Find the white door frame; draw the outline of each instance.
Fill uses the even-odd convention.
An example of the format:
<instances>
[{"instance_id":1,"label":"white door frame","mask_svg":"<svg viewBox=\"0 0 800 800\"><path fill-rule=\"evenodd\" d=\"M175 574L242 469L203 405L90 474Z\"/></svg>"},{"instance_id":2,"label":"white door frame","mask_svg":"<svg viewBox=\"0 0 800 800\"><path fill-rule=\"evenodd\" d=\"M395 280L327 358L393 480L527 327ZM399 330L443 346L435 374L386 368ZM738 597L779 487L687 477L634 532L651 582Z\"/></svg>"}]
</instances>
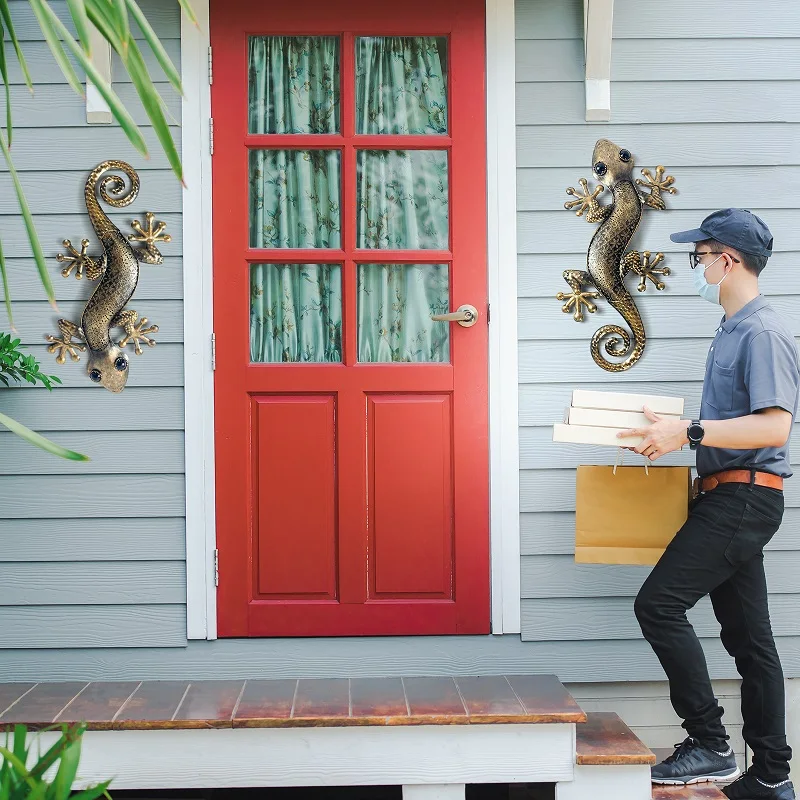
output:
<instances>
[{"instance_id":1,"label":"white door frame","mask_svg":"<svg viewBox=\"0 0 800 800\"><path fill-rule=\"evenodd\" d=\"M515 62L514 0L486 0L488 282L491 319L489 330L489 392L490 436L492 633L520 633L520 571L516 215ZM213 315L210 120L211 116L210 77L209 0L193 0L192 5L200 25L195 26L181 14L181 66L184 95L182 103L182 156L186 186L183 195L183 238L187 627L188 639L217 639L215 569L215 513L214 408L212 350Z\"/></svg>"}]
</instances>

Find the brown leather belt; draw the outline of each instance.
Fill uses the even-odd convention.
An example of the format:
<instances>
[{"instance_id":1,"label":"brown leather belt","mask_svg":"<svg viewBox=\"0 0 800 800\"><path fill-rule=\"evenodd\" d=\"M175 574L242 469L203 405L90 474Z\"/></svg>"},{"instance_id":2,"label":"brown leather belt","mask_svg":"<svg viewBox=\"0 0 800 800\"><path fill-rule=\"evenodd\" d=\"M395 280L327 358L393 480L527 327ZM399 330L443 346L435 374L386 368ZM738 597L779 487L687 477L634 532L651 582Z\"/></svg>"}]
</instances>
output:
<instances>
[{"instance_id":1,"label":"brown leather belt","mask_svg":"<svg viewBox=\"0 0 800 800\"><path fill-rule=\"evenodd\" d=\"M719 472L701 479L699 477L695 479L695 491L706 492L711 491L721 484L726 483L751 483L751 471L744 469L730 470ZM753 483L759 486L763 486L779 490L783 490L783 478L767 472L756 471Z\"/></svg>"}]
</instances>

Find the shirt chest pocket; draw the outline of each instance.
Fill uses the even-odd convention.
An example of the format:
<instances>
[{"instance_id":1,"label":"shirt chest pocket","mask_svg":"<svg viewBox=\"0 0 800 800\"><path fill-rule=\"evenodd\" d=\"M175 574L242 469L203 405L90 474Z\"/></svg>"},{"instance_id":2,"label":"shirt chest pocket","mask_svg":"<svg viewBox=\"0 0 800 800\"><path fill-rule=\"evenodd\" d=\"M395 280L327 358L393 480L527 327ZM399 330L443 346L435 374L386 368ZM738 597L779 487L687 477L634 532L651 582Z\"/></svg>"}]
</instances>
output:
<instances>
[{"instance_id":1,"label":"shirt chest pocket","mask_svg":"<svg viewBox=\"0 0 800 800\"><path fill-rule=\"evenodd\" d=\"M730 411L733 407L734 384L735 378L735 366L724 367L713 361L710 380L712 390L707 401L713 407L721 411Z\"/></svg>"}]
</instances>

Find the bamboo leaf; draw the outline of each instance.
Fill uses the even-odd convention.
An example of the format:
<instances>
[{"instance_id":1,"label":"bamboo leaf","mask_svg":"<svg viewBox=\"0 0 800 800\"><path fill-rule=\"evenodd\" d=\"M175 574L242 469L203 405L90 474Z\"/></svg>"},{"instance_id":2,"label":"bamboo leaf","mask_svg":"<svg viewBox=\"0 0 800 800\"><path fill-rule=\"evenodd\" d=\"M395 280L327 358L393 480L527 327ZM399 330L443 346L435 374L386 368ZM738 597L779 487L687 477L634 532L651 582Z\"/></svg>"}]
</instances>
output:
<instances>
[{"instance_id":1,"label":"bamboo leaf","mask_svg":"<svg viewBox=\"0 0 800 800\"><path fill-rule=\"evenodd\" d=\"M53 782L54 800L68 800L72 785L75 779L80 759L81 747L81 740L77 739L69 744L65 749L61 757L58 769Z\"/></svg>"},{"instance_id":2,"label":"bamboo leaf","mask_svg":"<svg viewBox=\"0 0 800 800\"><path fill-rule=\"evenodd\" d=\"M30 443L52 454L68 460L81 461L88 461L89 457L67 449L60 446L23 425L12 418L0 413L0 423L11 431Z\"/></svg>"},{"instance_id":3,"label":"bamboo leaf","mask_svg":"<svg viewBox=\"0 0 800 800\"><path fill-rule=\"evenodd\" d=\"M179 73L174 65L159 39L135 0L127 0L129 8L134 19L137 23L171 84L181 95L183 92Z\"/></svg>"},{"instance_id":4,"label":"bamboo leaf","mask_svg":"<svg viewBox=\"0 0 800 800\"><path fill-rule=\"evenodd\" d=\"M54 292L48 273L43 253L24 192L17 173L12 161L11 156L2 131L0 131L0 148L3 152L15 189L26 229L42 284L45 289L48 299L53 308L57 308Z\"/></svg>"},{"instance_id":5,"label":"bamboo leaf","mask_svg":"<svg viewBox=\"0 0 800 800\"><path fill-rule=\"evenodd\" d=\"M2 240L0 240L0 275L2 279L4 294L4 300L11 330L16 331L13 320L9 283L8 282L7 269L2 246Z\"/></svg>"},{"instance_id":6,"label":"bamboo leaf","mask_svg":"<svg viewBox=\"0 0 800 800\"><path fill-rule=\"evenodd\" d=\"M114 19L110 8L105 0L86 0L86 6L87 14L90 20L118 54L122 52L123 44L114 25Z\"/></svg>"},{"instance_id":7,"label":"bamboo leaf","mask_svg":"<svg viewBox=\"0 0 800 800\"><path fill-rule=\"evenodd\" d=\"M0 15L2 17L16 53L26 84L31 92L33 92L33 82L30 74L19 42L16 35L7 0L0 0Z\"/></svg>"},{"instance_id":8,"label":"bamboo leaf","mask_svg":"<svg viewBox=\"0 0 800 800\"><path fill-rule=\"evenodd\" d=\"M183 173L181 161L162 108L161 99L153 85L152 80L147 70L144 60L136 42L131 40L126 65L133 84L136 89L145 110L173 170L183 184Z\"/></svg>"},{"instance_id":9,"label":"bamboo leaf","mask_svg":"<svg viewBox=\"0 0 800 800\"><path fill-rule=\"evenodd\" d=\"M78 61L109 106L114 117L120 125L130 141L143 156L148 157L147 148L142 133L121 101L98 71L49 6L45 5L46 11L54 27L64 39L67 46ZM31 2L43 2L43 0L31 0Z\"/></svg>"},{"instance_id":10,"label":"bamboo leaf","mask_svg":"<svg viewBox=\"0 0 800 800\"><path fill-rule=\"evenodd\" d=\"M7 63L5 52L4 25L0 16L0 75L4 83L6 98L6 127L8 135L9 145L11 147L12 137L12 111L10 91L10 82L8 74Z\"/></svg>"},{"instance_id":11,"label":"bamboo leaf","mask_svg":"<svg viewBox=\"0 0 800 800\"><path fill-rule=\"evenodd\" d=\"M190 21L195 25L199 27L199 23L188 1L189 0L178 0L180 6L186 14Z\"/></svg>"},{"instance_id":12,"label":"bamboo leaf","mask_svg":"<svg viewBox=\"0 0 800 800\"><path fill-rule=\"evenodd\" d=\"M29 0L30 5L36 16L43 34L57 63L68 82L75 92L81 96L85 96L82 83L65 52L50 18L46 12L47 9L53 14L45 0Z\"/></svg>"},{"instance_id":13,"label":"bamboo leaf","mask_svg":"<svg viewBox=\"0 0 800 800\"><path fill-rule=\"evenodd\" d=\"M126 50L131 37L128 16L128 12L126 0L113 0L115 10L117 15L118 27L123 44L123 55Z\"/></svg>"},{"instance_id":14,"label":"bamboo leaf","mask_svg":"<svg viewBox=\"0 0 800 800\"><path fill-rule=\"evenodd\" d=\"M67 4L73 21L81 43L87 56L91 57L91 48L90 25L84 0L67 0Z\"/></svg>"}]
</instances>

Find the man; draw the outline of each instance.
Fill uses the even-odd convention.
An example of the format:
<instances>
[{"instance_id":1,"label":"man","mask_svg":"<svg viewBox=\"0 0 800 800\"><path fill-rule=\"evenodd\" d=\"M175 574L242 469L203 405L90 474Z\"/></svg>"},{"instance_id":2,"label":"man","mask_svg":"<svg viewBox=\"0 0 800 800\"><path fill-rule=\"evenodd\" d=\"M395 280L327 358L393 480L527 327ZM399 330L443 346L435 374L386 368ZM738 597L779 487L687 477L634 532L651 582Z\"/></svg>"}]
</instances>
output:
<instances>
[{"instance_id":1,"label":"man","mask_svg":"<svg viewBox=\"0 0 800 800\"><path fill-rule=\"evenodd\" d=\"M653 648L668 677L672 704L689 736L668 759L652 768L653 783L684 784L709 781L725 783L740 774L721 719L723 712L714 695L701 645L685 613L708 593L721 628L721 640L742 678L743 737L753 752L753 766L722 791L733 800L796 800L788 769L791 750L786 741L784 675L771 631L762 550L779 528L784 510L783 479L791 476L787 444L797 410L800 375L796 345L789 328L759 292L758 277L772 251L772 237L764 221L747 210L727 209L709 214L698 229L672 234L672 242L695 243L690 258L696 290L706 300L723 305L725 314L708 353L699 420L665 419L645 409L652 426L619 434L646 436L636 451L654 460L687 444L695 449L700 493L691 503L689 517L641 588L634 609L645 638Z\"/></svg>"}]
</instances>

